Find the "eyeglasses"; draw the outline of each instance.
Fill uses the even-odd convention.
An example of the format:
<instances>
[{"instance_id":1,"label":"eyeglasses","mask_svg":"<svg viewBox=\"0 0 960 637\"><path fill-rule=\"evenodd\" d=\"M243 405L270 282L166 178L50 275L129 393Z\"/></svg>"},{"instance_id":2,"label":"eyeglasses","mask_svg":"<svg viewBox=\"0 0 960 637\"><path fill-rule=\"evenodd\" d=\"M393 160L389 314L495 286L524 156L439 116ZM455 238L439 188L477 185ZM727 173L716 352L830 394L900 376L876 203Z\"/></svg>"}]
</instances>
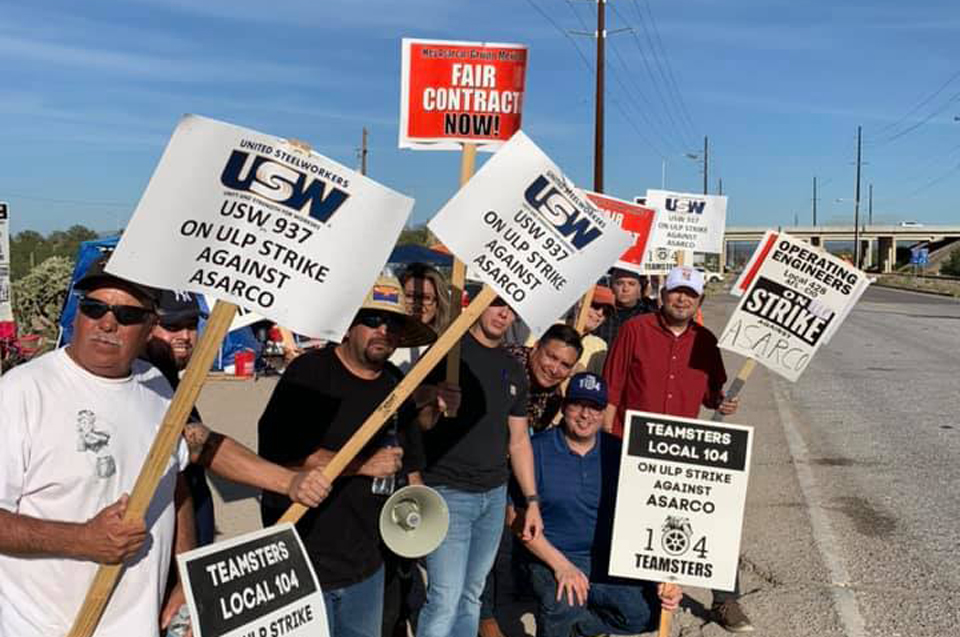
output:
<instances>
[{"instance_id":1,"label":"eyeglasses","mask_svg":"<svg viewBox=\"0 0 960 637\"><path fill-rule=\"evenodd\" d=\"M437 300L435 296L422 294L405 294L405 298L408 304L415 305L421 305L427 307L434 306Z\"/></svg>"},{"instance_id":2,"label":"eyeglasses","mask_svg":"<svg viewBox=\"0 0 960 637\"><path fill-rule=\"evenodd\" d=\"M160 327L166 331L171 332L178 332L184 330L197 330L199 325L199 318L196 317L167 320L166 321L162 316L159 321Z\"/></svg>"},{"instance_id":3,"label":"eyeglasses","mask_svg":"<svg viewBox=\"0 0 960 637\"><path fill-rule=\"evenodd\" d=\"M142 324L156 313L151 309L138 306L122 305L112 305L93 298L85 297L79 300L79 311L86 317L97 320L111 312L119 324L124 326Z\"/></svg>"},{"instance_id":4,"label":"eyeglasses","mask_svg":"<svg viewBox=\"0 0 960 637\"><path fill-rule=\"evenodd\" d=\"M386 324L388 331L397 332L403 331L404 323L404 319L400 316L396 314L387 312L361 312L357 318L354 324L360 324L371 329L377 329Z\"/></svg>"}]
</instances>

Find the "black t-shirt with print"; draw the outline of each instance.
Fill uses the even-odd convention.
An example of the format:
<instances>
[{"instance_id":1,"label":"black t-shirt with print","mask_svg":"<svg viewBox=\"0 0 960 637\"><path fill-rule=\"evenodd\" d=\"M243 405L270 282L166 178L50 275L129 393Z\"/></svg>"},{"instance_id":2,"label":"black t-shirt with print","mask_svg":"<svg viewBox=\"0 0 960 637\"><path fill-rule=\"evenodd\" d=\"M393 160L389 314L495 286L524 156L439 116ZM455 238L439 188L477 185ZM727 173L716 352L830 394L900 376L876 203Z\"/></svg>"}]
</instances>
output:
<instances>
[{"instance_id":1,"label":"black t-shirt with print","mask_svg":"<svg viewBox=\"0 0 960 637\"><path fill-rule=\"evenodd\" d=\"M259 422L259 454L267 459L282 465L299 463L317 449L339 450L394 388L401 377L399 370L390 365L374 380L361 379L346 369L331 347L302 354L289 365L277 385ZM364 580L375 572L382 562L377 518L387 497L371 493L372 478L362 476L341 476L335 480L332 492L320 506L307 512L297 526L324 589L336 589ZM419 471L424 463L422 441L409 404L405 404L395 421L400 445L404 448L403 472ZM291 504L284 496L265 492L260 506L264 525L274 524ZM382 438L392 425L389 420L382 431L361 451L361 456L369 456L382 446Z\"/></svg>"},{"instance_id":2,"label":"black t-shirt with print","mask_svg":"<svg viewBox=\"0 0 960 637\"><path fill-rule=\"evenodd\" d=\"M460 385L462 393L461 404L456 418L441 418L433 429L423 435L427 454L427 468L422 475L427 485L442 485L470 492L483 492L505 484L509 476L507 456L509 439L508 416L526 417L528 386L525 372L517 361L502 347L489 348L482 345L469 332L461 341Z\"/></svg>"}]
</instances>

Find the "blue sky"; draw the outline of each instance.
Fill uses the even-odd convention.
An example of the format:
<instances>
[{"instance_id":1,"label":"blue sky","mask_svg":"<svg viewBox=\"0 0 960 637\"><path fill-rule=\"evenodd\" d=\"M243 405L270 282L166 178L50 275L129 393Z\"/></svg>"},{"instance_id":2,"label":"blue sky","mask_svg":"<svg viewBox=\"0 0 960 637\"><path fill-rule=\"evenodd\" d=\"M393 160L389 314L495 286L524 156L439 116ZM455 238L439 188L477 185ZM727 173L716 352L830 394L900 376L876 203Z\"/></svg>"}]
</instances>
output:
<instances>
[{"instance_id":1,"label":"blue sky","mask_svg":"<svg viewBox=\"0 0 960 637\"><path fill-rule=\"evenodd\" d=\"M594 40L566 32L594 28L596 3L569 0L275 0L271 3L217 0L36 1L0 3L0 200L11 202L13 231L31 228L45 232L79 222L97 229L113 228L128 219L181 113L194 112L277 135L308 140L323 154L355 168L362 126L370 128L370 176L418 200L411 221L424 222L455 192L459 165L457 153L397 150L400 37L521 42L531 47L523 129L582 187L592 183ZM856 125L864 126L863 211L869 182L875 184L874 217L879 221L958 222L954 204L960 183L960 61L960 14L951 0L810 0L611 0L607 29L634 28L611 37L607 53L606 192L627 198L659 185L665 160L667 188L700 191L700 165L683 154L701 152L704 134L710 137L710 191L722 177L730 225L783 225L810 220L813 176L820 178L819 221L842 222L852 218Z\"/></svg>"}]
</instances>

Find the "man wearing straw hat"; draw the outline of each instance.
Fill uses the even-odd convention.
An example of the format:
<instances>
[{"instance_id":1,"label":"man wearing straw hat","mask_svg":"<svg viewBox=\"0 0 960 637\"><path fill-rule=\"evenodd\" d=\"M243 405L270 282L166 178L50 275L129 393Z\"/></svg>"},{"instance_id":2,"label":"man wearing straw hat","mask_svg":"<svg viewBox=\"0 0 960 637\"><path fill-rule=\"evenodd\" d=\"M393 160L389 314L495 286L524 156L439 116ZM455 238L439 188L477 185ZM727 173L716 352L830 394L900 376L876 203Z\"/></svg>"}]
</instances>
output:
<instances>
[{"instance_id":1,"label":"man wearing straw hat","mask_svg":"<svg viewBox=\"0 0 960 637\"><path fill-rule=\"evenodd\" d=\"M417 318L404 312L402 287L394 277L381 277L370 291L341 344L307 352L294 360L285 370L259 422L259 452L264 458L297 470L323 468L390 393L402 376L388 360L396 348L430 344L437 335ZM418 410L406 403L385 426L381 436L371 441L335 482L329 496L318 508L307 513L297 525L323 589L331 636L381 636L384 571L377 517L386 499L381 489L374 490L374 478L386 478L400 472L408 474L411 482L417 482L424 461L419 428L432 426L443 404L442 397ZM264 524L274 524L291 502L281 495L265 493L261 505Z\"/></svg>"}]
</instances>

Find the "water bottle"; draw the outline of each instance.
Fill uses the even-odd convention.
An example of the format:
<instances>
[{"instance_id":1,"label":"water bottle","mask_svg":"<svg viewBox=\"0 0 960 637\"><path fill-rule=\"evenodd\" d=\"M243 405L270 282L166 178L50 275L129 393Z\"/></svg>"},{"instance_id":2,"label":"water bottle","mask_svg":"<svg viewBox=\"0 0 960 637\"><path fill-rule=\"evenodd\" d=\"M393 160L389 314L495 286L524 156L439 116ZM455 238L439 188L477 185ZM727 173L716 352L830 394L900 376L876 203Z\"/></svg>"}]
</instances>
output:
<instances>
[{"instance_id":1,"label":"water bottle","mask_svg":"<svg viewBox=\"0 0 960 637\"><path fill-rule=\"evenodd\" d=\"M371 489L372 493L379 495L390 495L394 492L396 484L396 474L392 474L384 477L378 477L373 479ZM381 448L394 447L399 445L396 429L396 414L392 419L390 427L385 432L381 439Z\"/></svg>"},{"instance_id":2,"label":"water bottle","mask_svg":"<svg viewBox=\"0 0 960 637\"><path fill-rule=\"evenodd\" d=\"M182 637L187 634L190 627L190 616L188 607L185 603L179 609L177 613L173 618L167 628L166 637Z\"/></svg>"}]
</instances>

